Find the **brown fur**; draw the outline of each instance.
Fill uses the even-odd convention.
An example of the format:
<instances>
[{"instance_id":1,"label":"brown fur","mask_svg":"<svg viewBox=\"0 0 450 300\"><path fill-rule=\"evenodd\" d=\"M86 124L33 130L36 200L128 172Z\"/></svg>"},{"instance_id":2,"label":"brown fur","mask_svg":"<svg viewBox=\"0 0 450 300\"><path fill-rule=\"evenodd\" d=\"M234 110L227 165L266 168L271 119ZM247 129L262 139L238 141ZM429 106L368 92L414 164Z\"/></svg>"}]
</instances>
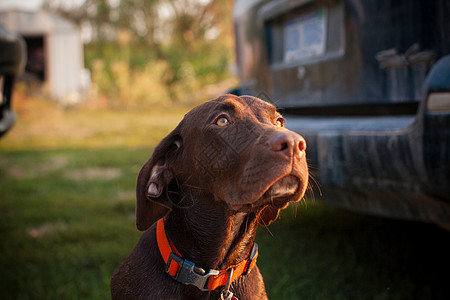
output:
<instances>
[{"instance_id":1,"label":"brown fur","mask_svg":"<svg viewBox=\"0 0 450 300\"><path fill-rule=\"evenodd\" d=\"M184 285L170 278L164 271L164 263L156 243L155 222L166 215L166 232L183 257L206 269L224 269L245 259L253 242L258 224L267 225L277 218L279 210L287 206L290 201L298 201L304 196L308 180L308 173L305 151L307 142L299 135L275 124L280 117L274 106L254 97L225 95L192 109L174 130L161 141L148 161L140 171L137 182L136 224L139 230L146 230L133 251L117 270L111 281L112 299L219 299L223 286L211 292L203 292L193 286ZM263 279L257 266L248 274L240 277L232 283L231 290L238 299L267 299ZM217 126L217 120L225 116L230 123L226 126Z\"/></svg>"}]
</instances>

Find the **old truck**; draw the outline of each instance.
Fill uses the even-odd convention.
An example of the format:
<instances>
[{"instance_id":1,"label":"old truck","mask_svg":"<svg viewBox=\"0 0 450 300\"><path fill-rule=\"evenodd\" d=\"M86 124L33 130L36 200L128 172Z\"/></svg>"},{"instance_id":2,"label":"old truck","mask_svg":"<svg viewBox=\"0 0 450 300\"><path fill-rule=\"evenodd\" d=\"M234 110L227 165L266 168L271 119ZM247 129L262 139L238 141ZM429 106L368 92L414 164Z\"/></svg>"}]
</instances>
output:
<instances>
[{"instance_id":1,"label":"old truck","mask_svg":"<svg viewBox=\"0 0 450 300\"><path fill-rule=\"evenodd\" d=\"M308 145L307 154L312 175L319 182L322 195L315 199L337 206L357 211L389 217L428 222L450 227L450 1L440 0L236 0L233 13L235 33L237 68L241 85L233 91L237 94L250 94L275 103L285 114L287 127L300 133L306 138Z\"/></svg>"},{"instance_id":2,"label":"old truck","mask_svg":"<svg viewBox=\"0 0 450 300\"><path fill-rule=\"evenodd\" d=\"M11 109L12 92L15 80L22 72L24 68L26 60L26 48L24 39L0 26L0 92L1 90L0 99L0 137L6 133L14 124L16 117L15 113Z\"/></svg>"}]
</instances>

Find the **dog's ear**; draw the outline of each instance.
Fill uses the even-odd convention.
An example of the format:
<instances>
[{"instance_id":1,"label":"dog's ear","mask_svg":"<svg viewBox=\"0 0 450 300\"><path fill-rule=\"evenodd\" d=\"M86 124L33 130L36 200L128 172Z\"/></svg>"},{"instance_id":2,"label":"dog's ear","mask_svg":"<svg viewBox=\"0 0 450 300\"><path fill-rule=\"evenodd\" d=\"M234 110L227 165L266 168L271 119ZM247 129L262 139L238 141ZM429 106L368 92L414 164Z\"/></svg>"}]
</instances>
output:
<instances>
[{"instance_id":1,"label":"dog's ear","mask_svg":"<svg viewBox=\"0 0 450 300\"><path fill-rule=\"evenodd\" d=\"M268 205L264 207L259 214L258 217L259 224L264 225L262 226L267 226L274 221L278 217L279 213L280 210L276 208L271 205Z\"/></svg>"},{"instance_id":2,"label":"dog's ear","mask_svg":"<svg viewBox=\"0 0 450 300\"><path fill-rule=\"evenodd\" d=\"M172 170L173 164L178 154L180 154L182 145L182 138L177 134L176 129L166 137L165 137L155 149L152 155L142 168L137 178L136 191L136 226L139 230L143 231L147 229L159 219L165 216L172 209L172 204L167 191L169 183L174 177Z\"/></svg>"}]
</instances>

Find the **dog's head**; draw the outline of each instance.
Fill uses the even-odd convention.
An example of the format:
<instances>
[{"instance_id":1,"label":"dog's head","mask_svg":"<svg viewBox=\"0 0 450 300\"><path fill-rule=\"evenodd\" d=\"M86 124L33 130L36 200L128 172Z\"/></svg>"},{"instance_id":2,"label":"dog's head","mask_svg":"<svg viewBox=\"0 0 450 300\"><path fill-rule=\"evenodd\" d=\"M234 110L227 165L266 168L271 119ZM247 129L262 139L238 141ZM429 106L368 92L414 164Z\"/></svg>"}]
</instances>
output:
<instances>
[{"instance_id":1,"label":"dog's head","mask_svg":"<svg viewBox=\"0 0 450 300\"><path fill-rule=\"evenodd\" d=\"M258 212L260 222L267 225L277 217L279 210L287 206L288 202L300 200L304 195L308 182L308 169L306 159L306 142L300 135L285 128L283 118L273 105L254 97L226 95L202 104L191 110L171 133L162 140L139 173L136 190L137 194L136 221L138 229L145 230L175 206L183 206L183 201L191 202L195 200L196 194L211 195L211 201L225 202L231 210L241 212Z\"/></svg>"}]
</instances>

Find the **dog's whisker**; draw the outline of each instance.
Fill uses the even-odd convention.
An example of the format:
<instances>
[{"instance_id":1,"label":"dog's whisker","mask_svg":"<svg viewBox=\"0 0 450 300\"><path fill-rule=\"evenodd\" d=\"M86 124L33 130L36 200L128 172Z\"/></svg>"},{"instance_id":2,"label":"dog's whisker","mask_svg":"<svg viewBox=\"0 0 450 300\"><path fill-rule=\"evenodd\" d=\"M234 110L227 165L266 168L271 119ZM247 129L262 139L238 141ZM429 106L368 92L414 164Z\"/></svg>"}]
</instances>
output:
<instances>
[{"instance_id":1,"label":"dog's whisker","mask_svg":"<svg viewBox=\"0 0 450 300\"><path fill-rule=\"evenodd\" d=\"M272 232L270 230L268 226L264 221L265 220L261 220L263 224L263 225L273 239L274 237L274 236Z\"/></svg>"},{"instance_id":2,"label":"dog's whisker","mask_svg":"<svg viewBox=\"0 0 450 300\"><path fill-rule=\"evenodd\" d=\"M314 194L312 185L309 183L308 182L307 189L307 193L312 200L313 201L315 201L315 194ZM306 199L304 198L302 199L306 201Z\"/></svg>"},{"instance_id":3,"label":"dog's whisker","mask_svg":"<svg viewBox=\"0 0 450 300\"><path fill-rule=\"evenodd\" d=\"M298 209L297 203L293 203L292 208L294 214L294 218L295 218L297 217L297 213Z\"/></svg>"},{"instance_id":4,"label":"dog's whisker","mask_svg":"<svg viewBox=\"0 0 450 300\"><path fill-rule=\"evenodd\" d=\"M305 196L304 198L303 196L302 200L302 204L305 205L306 208L308 205L308 203Z\"/></svg>"},{"instance_id":5,"label":"dog's whisker","mask_svg":"<svg viewBox=\"0 0 450 300\"><path fill-rule=\"evenodd\" d=\"M311 170L319 170L319 167L312 164L311 164L309 159L307 159L308 163L308 169Z\"/></svg>"},{"instance_id":6,"label":"dog's whisker","mask_svg":"<svg viewBox=\"0 0 450 300\"><path fill-rule=\"evenodd\" d=\"M311 186L311 192L313 189L312 183L313 185L314 183L317 188L319 192L319 195L322 196L322 191L320 185L320 184L316 178L311 174L309 176L310 180L308 184L308 186Z\"/></svg>"}]
</instances>

